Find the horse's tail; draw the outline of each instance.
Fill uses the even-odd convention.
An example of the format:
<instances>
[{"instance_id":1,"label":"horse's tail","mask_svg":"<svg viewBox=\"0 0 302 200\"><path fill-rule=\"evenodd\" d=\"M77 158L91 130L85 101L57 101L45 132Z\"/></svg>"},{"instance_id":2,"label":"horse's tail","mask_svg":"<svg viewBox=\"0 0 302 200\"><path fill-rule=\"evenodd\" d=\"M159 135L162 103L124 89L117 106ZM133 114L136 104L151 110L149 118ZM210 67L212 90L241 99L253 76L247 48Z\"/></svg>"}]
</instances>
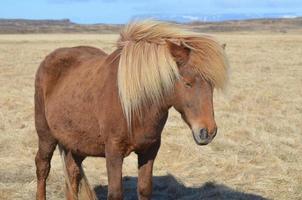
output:
<instances>
[{"instance_id":1,"label":"horse's tail","mask_svg":"<svg viewBox=\"0 0 302 200\"><path fill-rule=\"evenodd\" d=\"M67 171L66 162L66 153L61 145L58 145L62 162L66 184L66 195L68 191L73 197L73 199L78 200L97 200L97 198L95 194L91 189L90 184L89 186L88 180L83 170L82 166L80 167L81 179L80 183L79 184L79 190L78 194L75 193L71 186L70 179L69 181L69 176Z\"/></svg>"}]
</instances>

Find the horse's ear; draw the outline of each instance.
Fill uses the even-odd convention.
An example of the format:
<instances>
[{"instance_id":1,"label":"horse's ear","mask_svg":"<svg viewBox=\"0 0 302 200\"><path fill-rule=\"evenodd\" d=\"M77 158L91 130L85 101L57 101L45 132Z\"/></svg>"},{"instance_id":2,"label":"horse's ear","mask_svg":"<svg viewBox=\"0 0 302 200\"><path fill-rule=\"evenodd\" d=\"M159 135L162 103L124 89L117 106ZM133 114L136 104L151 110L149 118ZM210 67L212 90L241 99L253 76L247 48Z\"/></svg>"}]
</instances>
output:
<instances>
[{"instance_id":1,"label":"horse's ear","mask_svg":"<svg viewBox=\"0 0 302 200\"><path fill-rule=\"evenodd\" d=\"M170 52L177 64L184 65L189 59L190 49L181 44L182 43L178 40L166 40L167 45L170 51Z\"/></svg>"}]
</instances>

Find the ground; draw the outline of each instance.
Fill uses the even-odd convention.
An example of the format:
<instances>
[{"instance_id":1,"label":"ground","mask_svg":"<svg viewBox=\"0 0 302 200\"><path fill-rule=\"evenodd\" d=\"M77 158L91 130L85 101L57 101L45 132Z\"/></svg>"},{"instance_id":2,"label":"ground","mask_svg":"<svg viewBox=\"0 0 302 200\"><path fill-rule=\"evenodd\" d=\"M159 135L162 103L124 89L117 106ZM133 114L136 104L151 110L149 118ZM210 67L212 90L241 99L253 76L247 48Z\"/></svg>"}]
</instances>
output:
<instances>
[{"instance_id":1,"label":"ground","mask_svg":"<svg viewBox=\"0 0 302 200\"><path fill-rule=\"evenodd\" d=\"M168 122L163 132L162 145L154 169L154 199L281 199L302 199L302 59L302 34L288 33L240 33L214 34L220 41L227 44L226 50L231 65L230 80L227 90L223 92L216 91L214 97L215 117L219 128L217 136L211 144L200 147L195 144L189 129L182 121L177 111L171 110ZM37 138L34 126L33 114L34 74L39 64L48 53L59 47L82 45L90 45L98 47L110 52L114 49L114 45L117 35L96 35L80 34L66 35L50 34L40 35L0 35L0 199L4 200L19 199L27 200L34 199L36 187L34 158L37 150ZM105 199L107 184L104 158L88 158L84 163L84 168L90 182L101 199ZM47 194L49 199L64 199L64 183L63 172L58 151L56 151L52 161L52 167L48 181ZM135 189L137 169L136 154L131 154L124 162L124 183L125 199L135 199Z\"/></svg>"}]
</instances>

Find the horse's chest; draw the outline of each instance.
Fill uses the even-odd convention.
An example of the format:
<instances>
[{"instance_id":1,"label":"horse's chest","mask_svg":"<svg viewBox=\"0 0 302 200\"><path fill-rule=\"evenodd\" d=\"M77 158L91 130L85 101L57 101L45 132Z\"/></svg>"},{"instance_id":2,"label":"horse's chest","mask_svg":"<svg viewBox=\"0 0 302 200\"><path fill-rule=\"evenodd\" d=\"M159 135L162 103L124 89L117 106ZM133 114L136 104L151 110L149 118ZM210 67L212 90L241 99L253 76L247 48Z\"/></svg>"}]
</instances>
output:
<instances>
[{"instance_id":1,"label":"horse's chest","mask_svg":"<svg viewBox=\"0 0 302 200\"><path fill-rule=\"evenodd\" d=\"M161 135L162 131L167 119L169 113L165 113L161 116L156 116L158 117L157 121L152 118L146 119L144 123L137 130L134 134L133 138L133 146L135 147L135 151L145 151L147 150L154 145L158 145L159 142L160 144Z\"/></svg>"},{"instance_id":2,"label":"horse's chest","mask_svg":"<svg viewBox=\"0 0 302 200\"><path fill-rule=\"evenodd\" d=\"M142 133L138 133L134 138L133 144L135 152L144 151L148 149L152 146L160 141L160 133L152 132L140 132Z\"/></svg>"}]
</instances>

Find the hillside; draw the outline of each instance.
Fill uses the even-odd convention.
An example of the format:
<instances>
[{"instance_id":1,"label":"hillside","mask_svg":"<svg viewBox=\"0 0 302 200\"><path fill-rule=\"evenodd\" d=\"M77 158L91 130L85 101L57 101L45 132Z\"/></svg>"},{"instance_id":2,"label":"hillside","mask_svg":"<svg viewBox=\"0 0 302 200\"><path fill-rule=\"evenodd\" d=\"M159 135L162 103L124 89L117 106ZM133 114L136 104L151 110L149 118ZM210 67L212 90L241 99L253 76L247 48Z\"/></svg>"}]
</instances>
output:
<instances>
[{"instance_id":1,"label":"hillside","mask_svg":"<svg viewBox=\"0 0 302 200\"><path fill-rule=\"evenodd\" d=\"M74 23L68 19L58 20L37 20L15 19L0 19L0 34L7 34L30 33L116 33L120 29L121 25L99 24L91 24L87 25ZM243 20L236 20L220 22L207 22L195 21L188 23L182 24L189 28L199 32L218 32L257 31L280 32L284 33L290 31L302 31L302 16L297 18L289 19L265 19Z\"/></svg>"}]
</instances>

